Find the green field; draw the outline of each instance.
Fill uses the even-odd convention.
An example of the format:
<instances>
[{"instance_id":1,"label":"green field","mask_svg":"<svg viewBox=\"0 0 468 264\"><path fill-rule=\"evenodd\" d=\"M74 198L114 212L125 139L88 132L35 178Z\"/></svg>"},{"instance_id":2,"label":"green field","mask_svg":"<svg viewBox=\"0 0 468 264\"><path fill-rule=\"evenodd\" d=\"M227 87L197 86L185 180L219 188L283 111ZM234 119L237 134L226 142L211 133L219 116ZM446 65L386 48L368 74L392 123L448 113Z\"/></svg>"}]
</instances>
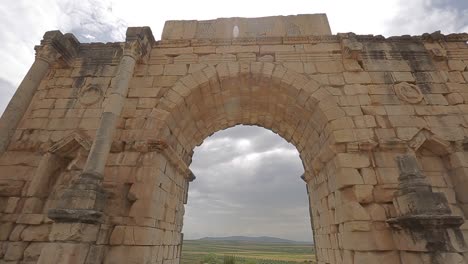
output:
<instances>
[{"instance_id":1,"label":"green field","mask_svg":"<svg viewBox=\"0 0 468 264\"><path fill-rule=\"evenodd\" d=\"M225 256L236 256L235 264L282 264L305 263L314 263L313 245L309 244L290 244L268 243L259 243L236 241L212 241L190 240L185 240L183 244L181 264L198 264L202 263L217 264L222 264Z\"/></svg>"}]
</instances>

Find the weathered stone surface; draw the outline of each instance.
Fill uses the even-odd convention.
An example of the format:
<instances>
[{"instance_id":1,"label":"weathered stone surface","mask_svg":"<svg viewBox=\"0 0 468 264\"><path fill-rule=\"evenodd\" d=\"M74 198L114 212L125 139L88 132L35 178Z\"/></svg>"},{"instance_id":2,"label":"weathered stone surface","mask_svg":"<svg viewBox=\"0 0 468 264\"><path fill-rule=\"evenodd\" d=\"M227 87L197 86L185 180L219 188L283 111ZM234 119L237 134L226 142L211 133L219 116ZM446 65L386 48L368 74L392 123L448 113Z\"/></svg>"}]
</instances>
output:
<instances>
[{"instance_id":1,"label":"weathered stone surface","mask_svg":"<svg viewBox=\"0 0 468 264\"><path fill-rule=\"evenodd\" d=\"M91 224L77 223L54 223L52 226L49 237L50 241L70 241L87 242L91 242L96 241L99 229L98 225Z\"/></svg>"},{"instance_id":2,"label":"weathered stone surface","mask_svg":"<svg viewBox=\"0 0 468 264\"><path fill-rule=\"evenodd\" d=\"M24 260L27 261L37 261L41 253L42 249L46 244L47 243L32 243L25 249L24 254Z\"/></svg>"},{"instance_id":3,"label":"weathered stone surface","mask_svg":"<svg viewBox=\"0 0 468 264\"><path fill-rule=\"evenodd\" d=\"M21 239L24 241L46 241L50 240L48 238L51 227L50 225L40 225L38 226L29 226L25 228L21 234Z\"/></svg>"},{"instance_id":4,"label":"weathered stone surface","mask_svg":"<svg viewBox=\"0 0 468 264\"><path fill-rule=\"evenodd\" d=\"M14 196L20 196L22 188L23 188L24 182L20 181L4 180L0 180L0 196L7 196L5 197Z\"/></svg>"},{"instance_id":5,"label":"weathered stone surface","mask_svg":"<svg viewBox=\"0 0 468 264\"><path fill-rule=\"evenodd\" d=\"M56 31L47 33L38 49L37 59L0 121L0 262L13 263L140 263L179 264L183 222L189 182L196 179L188 167L195 147L214 132L239 124L257 125L274 131L296 147L303 162L312 218L318 264L401 263L457 264L467 260L468 228L462 217L468 213L468 160L467 156L468 116L467 34L445 35L436 33L415 37L360 36L351 33L332 35L324 15L300 15L284 17L250 18L231 18L206 21L171 21L167 23L161 41L156 42L148 27L128 28L126 42L81 44L71 36ZM409 166L397 162L396 158L406 153L415 156Z\"/></svg>"},{"instance_id":6,"label":"weathered stone surface","mask_svg":"<svg viewBox=\"0 0 468 264\"><path fill-rule=\"evenodd\" d=\"M0 241L5 240L7 240L10 234L13 229L13 223L9 222L5 222L7 223L1 223L0 226Z\"/></svg>"},{"instance_id":7,"label":"weathered stone surface","mask_svg":"<svg viewBox=\"0 0 468 264\"><path fill-rule=\"evenodd\" d=\"M64 263L79 264L84 262L88 253L89 248L89 244L82 244L60 243L47 243L43 248L40 256L37 262L39 264L60 263Z\"/></svg>"},{"instance_id":8,"label":"weathered stone surface","mask_svg":"<svg viewBox=\"0 0 468 264\"><path fill-rule=\"evenodd\" d=\"M400 258L397 252L384 252L380 253L380 252L376 253L372 252L356 252L354 256L354 263L360 263L364 264L369 263L393 264L397 264L401 263ZM402 262L405 263L414 263L412 262Z\"/></svg>"},{"instance_id":9,"label":"weathered stone surface","mask_svg":"<svg viewBox=\"0 0 468 264\"><path fill-rule=\"evenodd\" d=\"M9 261L19 260L22 259L23 255L23 253L27 245L27 243L23 242L11 242L7 244L7 248L4 256L4 260Z\"/></svg>"}]
</instances>

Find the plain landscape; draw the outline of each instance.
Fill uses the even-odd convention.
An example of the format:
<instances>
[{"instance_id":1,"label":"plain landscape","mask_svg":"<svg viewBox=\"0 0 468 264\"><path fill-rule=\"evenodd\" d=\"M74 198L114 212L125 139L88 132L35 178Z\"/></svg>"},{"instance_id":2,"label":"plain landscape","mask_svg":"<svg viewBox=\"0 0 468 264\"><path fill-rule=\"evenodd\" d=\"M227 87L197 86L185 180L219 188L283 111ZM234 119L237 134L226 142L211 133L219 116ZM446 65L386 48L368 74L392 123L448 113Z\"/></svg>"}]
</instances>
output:
<instances>
[{"instance_id":1,"label":"plain landscape","mask_svg":"<svg viewBox=\"0 0 468 264\"><path fill-rule=\"evenodd\" d=\"M314 263L315 256L313 250L313 244L309 242L299 242L273 237L255 237L233 236L231 237L208 237L196 240L185 240L183 244L181 264L203 264L201 263L214 264L232 263L239 264L283 264L306 263Z\"/></svg>"}]
</instances>

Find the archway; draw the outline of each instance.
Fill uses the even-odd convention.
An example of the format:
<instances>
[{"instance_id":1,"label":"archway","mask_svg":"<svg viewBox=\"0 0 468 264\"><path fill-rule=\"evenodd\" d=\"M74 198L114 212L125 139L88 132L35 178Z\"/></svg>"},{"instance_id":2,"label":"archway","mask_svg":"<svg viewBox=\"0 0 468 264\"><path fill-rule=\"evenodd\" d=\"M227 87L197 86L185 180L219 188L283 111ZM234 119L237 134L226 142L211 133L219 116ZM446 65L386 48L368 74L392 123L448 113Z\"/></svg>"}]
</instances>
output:
<instances>
[{"instance_id":1,"label":"archway","mask_svg":"<svg viewBox=\"0 0 468 264\"><path fill-rule=\"evenodd\" d=\"M304 177L310 197L310 208L317 208L312 213L315 241L323 251L318 253L319 259L334 247L338 251L338 244L332 245L330 237L337 239L336 233L332 235L337 229L334 218L335 209L324 203L336 187L335 179L336 161L330 162L337 150L333 149L334 137L330 137L326 124L330 121L346 116L344 111L339 108L336 100L329 91L329 87L322 87L315 81L282 66L271 63L222 63L215 66L207 66L198 71L181 78L165 95L153 111L155 118L146 120L145 129L158 131L147 138L162 141L186 164L191 163L194 148L199 145L207 137L215 132L238 124L255 125L270 129L294 145L298 150L305 170ZM178 233L182 228L184 208L175 202L165 207L173 209ZM365 210L356 202L345 210ZM356 169L348 168L346 173L358 173ZM355 153L361 160L369 158ZM184 175L170 177L184 179ZM185 196L189 187L184 186ZM365 163L357 166L369 166ZM134 206L141 202L137 200ZM350 182L341 184L354 184ZM346 157L352 158L353 154ZM343 218L347 217L349 212Z\"/></svg>"},{"instance_id":2,"label":"archway","mask_svg":"<svg viewBox=\"0 0 468 264\"><path fill-rule=\"evenodd\" d=\"M237 126L215 133L194 150L193 161L190 168L197 177L191 184L188 195L188 202L185 209L183 232L184 240L181 263L190 263L201 257L210 250L216 251L218 256L222 256L217 244L212 244L216 239L227 245L226 249L229 253L229 245L236 246L235 241L258 242L258 246L268 243L291 243L283 239L302 242L296 250L303 250L297 256L298 260L311 260L313 252L308 199L304 182L300 177L304 171L296 148L271 131L256 126ZM275 251L275 246L271 249L263 249L263 258L269 258ZM252 257L241 249L236 255L240 257ZM209 247L205 251L197 251L201 244ZM245 249L249 250L248 244L244 244ZM283 260L293 256L286 255Z\"/></svg>"}]
</instances>

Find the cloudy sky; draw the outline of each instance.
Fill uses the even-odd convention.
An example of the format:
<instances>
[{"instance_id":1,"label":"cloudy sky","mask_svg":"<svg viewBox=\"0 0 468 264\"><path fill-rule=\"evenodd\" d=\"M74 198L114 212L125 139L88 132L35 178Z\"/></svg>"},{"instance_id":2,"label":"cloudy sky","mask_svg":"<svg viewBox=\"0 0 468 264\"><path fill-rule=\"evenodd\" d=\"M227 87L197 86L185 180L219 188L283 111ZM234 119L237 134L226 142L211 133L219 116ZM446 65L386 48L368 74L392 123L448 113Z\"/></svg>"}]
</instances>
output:
<instances>
[{"instance_id":1,"label":"cloudy sky","mask_svg":"<svg viewBox=\"0 0 468 264\"><path fill-rule=\"evenodd\" d=\"M123 41L127 26L151 26L156 39L160 37L165 20L195 19L200 20L213 19L219 17L252 17L314 13L327 13L333 33L350 32L390 36L408 34L419 34L440 30L444 33L468 32L468 0L309 0L263 1L240 0L232 1L208 0L130 1L106 0L8 0L0 2L0 111L1 113L34 59L34 45L38 45L45 31L57 29L74 33L81 42L96 42ZM307 200L304 183L298 178L303 170L296 149L271 132L261 128L240 126L216 133L196 149L191 167L198 177L191 187L187 209L184 231L188 239L209 235L213 236L228 235L268 235L300 240L310 240L311 236L308 220Z\"/></svg>"}]
</instances>

